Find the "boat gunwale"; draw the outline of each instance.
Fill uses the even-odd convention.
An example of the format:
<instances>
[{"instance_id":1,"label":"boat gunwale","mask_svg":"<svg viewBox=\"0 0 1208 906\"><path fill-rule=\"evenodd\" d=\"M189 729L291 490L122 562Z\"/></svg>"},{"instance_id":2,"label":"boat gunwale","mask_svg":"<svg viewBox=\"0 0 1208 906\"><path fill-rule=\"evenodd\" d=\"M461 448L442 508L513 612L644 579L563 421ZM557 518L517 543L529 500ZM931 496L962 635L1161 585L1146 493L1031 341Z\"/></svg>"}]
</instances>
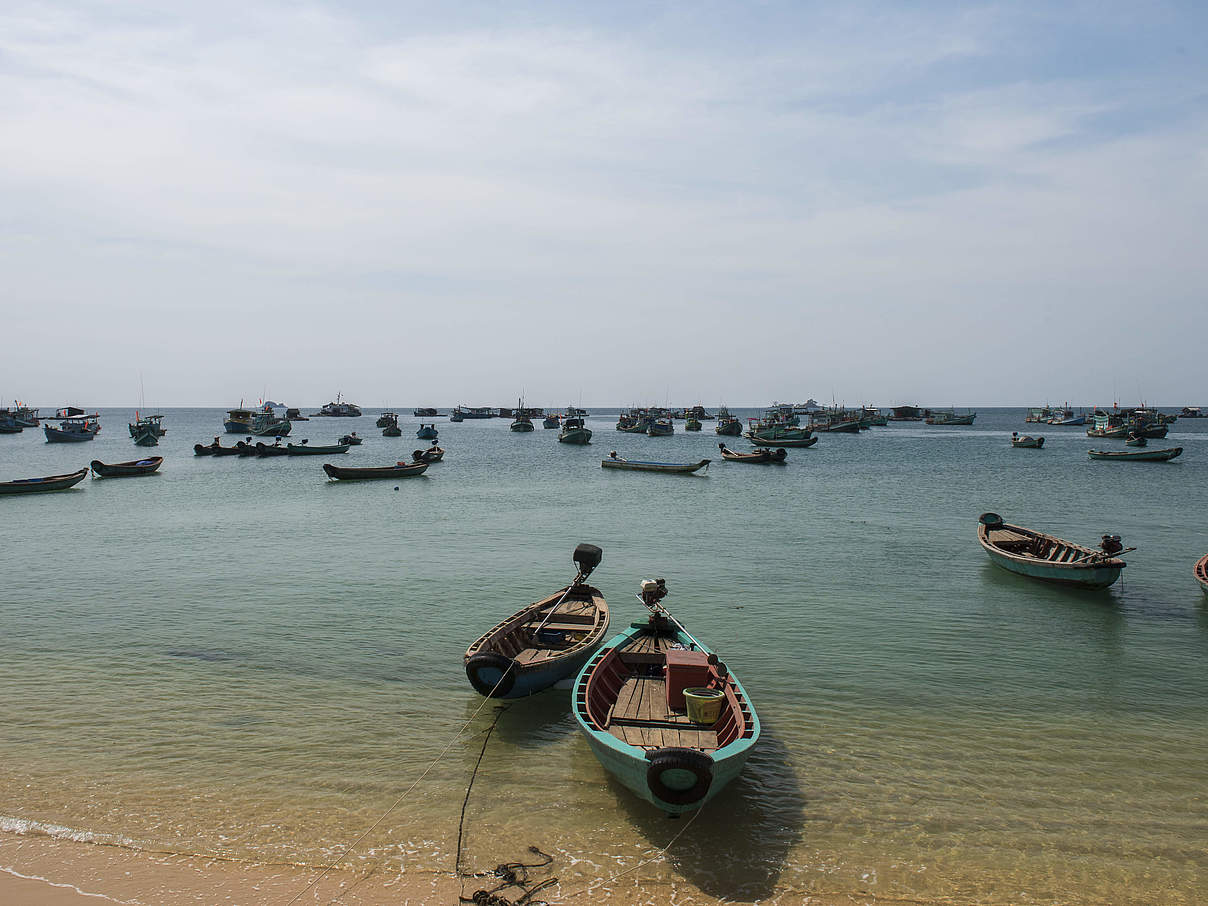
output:
<instances>
[{"instance_id":1,"label":"boat gunwale","mask_svg":"<svg viewBox=\"0 0 1208 906\"><path fill-rule=\"evenodd\" d=\"M1022 564L1042 564L1045 568L1061 571L1088 571L1094 569L1123 569L1128 565L1124 560L1117 557L1106 557L1101 551L1042 532L1003 522L993 528L993 531L1009 530L1033 538L1042 539L1082 553L1084 558L1060 562L1042 559L1033 555L1018 554L998 547L988 538L991 528L982 523L978 523L978 539L984 549L992 556Z\"/></svg>"},{"instance_id":2,"label":"boat gunwale","mask_svg":"<svg viewBox=\"0 0 1208 906\"><path fill-rule=\"evenodd\" d=\"M559 599L569 591L578 590L588 594L598 616L585 638L566 649L557 651L555 656L525 663L514 661L514 669L517 675L534 672L599 647L610 626L611 614L603 593L596 587L581 583L566 586L546 597L530 604L501 621L481 636L469 646L463 656L463 664L476 654L496 650L489 645L515 631L529 621L533 615L548 605L557 605Z\"/></svg>"}]
</instances>

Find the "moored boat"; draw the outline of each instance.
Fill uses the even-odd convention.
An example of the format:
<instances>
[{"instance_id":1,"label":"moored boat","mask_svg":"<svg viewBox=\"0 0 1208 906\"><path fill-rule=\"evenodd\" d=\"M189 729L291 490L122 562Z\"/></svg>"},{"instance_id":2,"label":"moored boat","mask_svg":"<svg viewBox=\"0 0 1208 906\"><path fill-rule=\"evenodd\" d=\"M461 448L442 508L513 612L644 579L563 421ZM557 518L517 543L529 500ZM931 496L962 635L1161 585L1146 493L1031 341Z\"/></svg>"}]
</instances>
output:
<instances>
[{"instance_id":1,"label":"moored boat","mask_svg":"<svg viewBox=\"0 0 1208 906\"><path fill-rule=\"evenodd\" d=\"M978 540L994 564L1012 572L1045 581L1093 589L1107 588L1116 581L1126 563L1116 555L1126 552L1117 536L1104 535L1098 550L1069 542L1045 533L1006 523L996 513L985 513L980 517L978 525Z\"/></svg>"},{"instance_id":2,"label":"moored boat","mask_svg":"<svg viewBox=\"0 0 1208 906\"><path fill-rule=\"evenodd\" d=\"M341 444L346 444L350 446L355 445L361 445L363 441L363 438L357 435L355 431L341 437L338 442Z\"/></svg>"},{"instance_id":3,"label":"moored boat","mask_svg":"<svg viewBox=\"0 0 1208 906\"><path fill-rule=\"evenodd\" d=\"M584 417L568 415L563 417L558 442L575 445L585 445L590 443L593 432L585 426Z\"/></svg>"},{"instance_id":4,"label":"moored boat","mask_svg":"<svg viewBox=\"0 0 1208 906\"><path fill-rule=\"evenodd\" d=\"M1097 460L1130 461L1170 461L1182 454L1184 448L1176 447L1156 450L1116 451L1103 451L1091 450L1087 452L1090 458Z\"/></svg>"},{"instance_id":5,"label":"moored boat","mask_svg":"<svg viewBox=\"0 0 1208 906\"><path fill-rule=\"evenodd\" d=\"M148 429L136 434L133 437L135 445L146 447L151 446L157 446L159 441L159 435L152 430Z\"/></svg>"},{"instance_id":6,"label":"moored boat","mask_svg":"<svg viewBox=\"0 0 1208 906\"><path fill-rule=\"evenodd\" d=\"M293 428L289 420L277 415L270 406L266 405L254 415L248 432L254 436L269 437L281 437L288 436Z\"/></svg>"},{"instance_id":7,"label":"moored boat","mask_svg":"<svg viewBox=\"0 0 1208 906\"><path fill-rule=\"evenodd\" d=\"M549 414L544 417L543 422L543 429L557 429L560 425L560 417L556 414Z\"/></svg>"},{"instance_id":8,"label":"moored boat","mask_svg":"<svg viewBox=\"0 0 1208 906\"><path fill-rule=\"evenodd\" d=\"M419 439L436 440L438 436L438 432L434 424L422 425L420 427L417 431L416 436Z\"/></svg>"},{"instance_id":9,"label":"moored boat","mask_svg":"<svg viewBox=\"0 0 1208 906\"><path fill-rule=\"evenodd\" d=\"M429 467L427 462L400 463L393 466L377 467L340 467L329 463L323 465L323 469L330 479L337 480L358 480L403 478L421 475Z\"/></svg>"},{"instance_id":10,"label":"moored boat","mask_svg":"<svg viewBox=\"0 0 1208 906\"><path fill-rule=\"evenodd\" d=\"M0 434L19 434L24 430L24 426L18 423L15 419L8 415L0 416Z\"/></svg>"},{"instance_id":11,"label":"moored boat","mask_svg":"<svg viewBox=\"0 0 1208 906\"><path fill-rule=\"evenodd\" d=\"M446 451L437 445L434 445L426 450L415 450L413 453L413 460L419 462L433 463L442 461Z\"/></svg>"},{"instance_id":12,"label":"moored boat","mask_svg":"<svg viewBox=\"0 0 1208 906\"><path fill-rule=\"evenodd\" d=\"M436 408L428 407L418 407L413 410L413 416L419 418L429 418L438 416L438 411Z\"/></svg>"},{"instance_id":13,"label":"moored boat","mask_svg":"<svg viewBox=\"0 0 1208 906\"><path fill-rule=\"evenodd\" d=\"M279 440L271 445L260 442L255 443L256 456L268 458L268 457L287 456L289 452L286 446L281 444Z\"/></svg>"},{"instance_id":14,"label":"moored boat","mask_svg":"<svg viewBox=\"0 0 1208 906\"><path fill-rule=\"evenodd\" d=\"M1016 432L1012 432L1011 441L1012 446L1018 448L1028 448L1039 449L1043 447L1045 437L1041 436L1020 435Z\"/></svg>"},{"instance_id":15,"label":"moored boat","mask_svg":"<svg viewBox=\"0 0 1208 906\"><path fill-rule=\"evenodd\" d=\"M292 443L285 445L289 456L310 455L343 454L348 452L350 444L324 445L310 446L307 440L303 440L301 444L296 445Z\"/></svg>"},{"instance_id":16,"label":"moored boat","mask_svg":"<svg viewBox=\"0 0 1208 906\"><path fill-rule=\"evenodd\" d=\"M62 419L58 427L53 427L48 423L42 425L48 443L78 442L91 441L101 429L99 422L96 415L76 417Z\"/></svg>"},{"instance_id":17,"label":"moored boat","mask_svg":"<svg viewBox=\"0 0 1208 906\"><path fill-rule=\"evenodd\" d=\"M471 684L481 695L498 698L515 698L534 694L576 674L602 643L609 627L609 609L601 591L584 583L603 557L601 548L590 544L579 544L572 557L579 570L571 584L539 601L528 605L495 626L470 645L463 657L464 669Z\"/></svg>"},{"instance_id":18,"label":"moored boat","mask_svg":"<svg viewBox=\"0 0 1208 906\"><path fill-rule=\"evenodd\" d=\"M136 439L142 434L149 432L158 437L165 436L167 432L162 426L163 414L155 414L143 416L136 410L136 421L128 424L130 436Z\"/></svg>"},{"instance_id":19,"label":"moored boat","mask_svg":"<svg viewBox=\"0 0 1208 906\"><path fill-rule=\"evenodd\" d=\"M398 420L398 415L392 411L383 411L376 420L375 425L379 428L384 428L392 425L396 425Z\"/></svg>"},{"instance_id":20,"label":"moored boat","mask_svg":"<svg viewBox=\"0 0 1208 906\"><path fill-rule=\"evenodd\" d=\"M934 410L930 416L924 419L924 424L932 426L968 426L973 425L977 414L976 412L959 415L953 410Z\"/></svg>"},{"instance_id":21,"label":"moored boat","mask_svg":"<svg viewBox=\"0 0 1208 906\"><path fill-rule=\"evenodd\" d=\"M608 459L601 460L602 468L641 471L648 471L670 473L694 473L702 469L707 469L710 459L703 459L695 463L672 463L641 461L632 461L619 457L616 451L612 451Z\"/></svg>"},{"instance_id":22,"label":"moored boat","mask_svg":"<svg viewBox=\"0 0 1208 906\"><path fill-rule=\"evenodd\" d=\"M643 581L641 599L651 612L648 622L636 622L605 644L588 662L575 680L572 701L577 723L602 766L639 797L674 815L700 807L724 788L741 771L760 734L760 723L743 687L714 652L690 634L659 602L667 593L664 579Z\"/></svg>"},{"instance_id":23,"label":"moored boat","mask_svg":"<svg viewBox=\"0 0 1208 906\"><path fill-rule=\"evenodd\" d=\"M16 480L5 482L0 482L0 494L15 494L58 491L70 488L82 481L89 473L88 467L73 473Z\"/></svg>"},{"instance_id":24,"label":"moored boat","mask_svg":"<svg viewBox=\"0 0 1208 906\"><path fill-rule=\"evenodd\" d=\"M158 456L141 460L107 464L97 460L92 461L90 465L91 471L99 477L131 477L148 475L156 472L162 464L164 458Z\"/></svg>"},{"instance_id":25,"label":"moored boat","mask_svg":"<svg viewBox=\"0 0 1208 906\"><path fill-rule=\"evenodd\" d=\"M290 407L286 409L285 418L291 421L306 421L310 419L306 416L302 415L298 408Z\"/></svg>"},{"instance_id":26,"label":"moored boat","mask_svg":"<svg viewBox=\"0 0 1208 906\"><path fill-rule=\"evenodd\" d=\"M646 431L647 435L652 437L661 436L669 436L674 434L674 425L671 418L655 418L648 422Z\"/></svg>"},{"instance_id":27,"label":"moored boat","mask_svg":"<svg viewBox=\"0 0 1208 906\"><path fill-rule=\"evenodd\" d=\"M698 419L692 416L686 417L685 426L685 431L698 432L702 430L702 422Z\"/></svg>"},{"instance_id":28,"label":"moored boat","mask_svg":"<svg viewBox=\"0 0 1208 906\"><path fill-rule=\"evenodd\" d=\"M1125 441L1125 445L1142 448L1147 447L1148 441L1145 436L1134 433L1129 434L1128 438Z\"/></svg>"},{"instance_id":29,"label":"moored boat","mask_svg":"<svg viewBox=\"0 0 1208 906\"><path fill-rule=\"evenodd\" d=\"M362 413L361 409L355 404L346 401L342 401L341 394L338 392L336 401L330 402L321 407L320 411L314 414L314 417L360 417Z\"/></svg>"},{"instance_id":30,"label":"moored boat","mask_svg":"<svg viewBox=\"0 0 1208 906\"><path fill-rule=\"evenodd\" d=\"M780 438L774 441L768 440L763 440L756 437L748 437L749 442L754 446L766 448L808 448L818 443L819 439L817 436L808 436L801 438Z\"/></svg>"},{"instance_id":31,"label":"moored boat","mask_svg":"<svg viewBox=\"0 0 1208 906\"><path fill-rule=\"evenodd\" d=\"M250 434L252 426L256 413L252 409L237 408L228 411L227 417L224 421L224 429L227 433Z\"/></svg>"},{"instance_id":32,"label":"moored boat","mask_svg":"<svg viewBox=\"0 0 1208 906\"><path fill-rule=\"evenodd\" d=\"M756 451L745 453L728 449L724 443L719 443L719 450L724 460L752 463L784 463L787 457L787 450L782 447L774 449L767 446Z\"/></svg>"},{"instance_id":33,"label":"moored boat","mask_svg":"<svg viewBox=\"0 0 1208 906\"><path fill-rule=\"evenodd\" d=\"M1197 580L1204 594L1208 597L1208 553L1195 564L1194 572Z\"/></svg>"},{"instance_id":34,"label":"moored boat","mask_svg":"<svg viewBox=\"0 0 1208 906\"><path fill-rule=\"evenodd\" d=\"M717 420L715 427L715 433L722 436L740 436L743 430L741 420L731 414L726 406L721 406L718 411Z\"/></svg>"}]
</instances>

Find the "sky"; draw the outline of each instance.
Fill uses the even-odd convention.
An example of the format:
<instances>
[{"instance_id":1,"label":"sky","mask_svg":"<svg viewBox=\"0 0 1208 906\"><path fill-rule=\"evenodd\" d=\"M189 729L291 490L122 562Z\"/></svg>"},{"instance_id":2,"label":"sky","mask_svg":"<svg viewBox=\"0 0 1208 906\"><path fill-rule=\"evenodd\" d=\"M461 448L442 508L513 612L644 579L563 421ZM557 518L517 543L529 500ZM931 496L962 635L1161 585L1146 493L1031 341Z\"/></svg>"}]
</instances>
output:
<instances>
[{"instance_id":1,"label":"sky","mask_svg":"<svg viewBox=\"0 0 1208 906\"><path fill-rule=\"evenodd\" d=\"M45 406L150 404L228 406L265 396L294 405L318 405L339 393L363 405L528 405L765 404L773 400L922 405L1208 404L1208 55L1203 51L1208 5L1157 3L626 3L210 2L202 4L13 1L0 7L0 316L8 341L0 358L0 398Z\"/></svg>"}]
</instances>

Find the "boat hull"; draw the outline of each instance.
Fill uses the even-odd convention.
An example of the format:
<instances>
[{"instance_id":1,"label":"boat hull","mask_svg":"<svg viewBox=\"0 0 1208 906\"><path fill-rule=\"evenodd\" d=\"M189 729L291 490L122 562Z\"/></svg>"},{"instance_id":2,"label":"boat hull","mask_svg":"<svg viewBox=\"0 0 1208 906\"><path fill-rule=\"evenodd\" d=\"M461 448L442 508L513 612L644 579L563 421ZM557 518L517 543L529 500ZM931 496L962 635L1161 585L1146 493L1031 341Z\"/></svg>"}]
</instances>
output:
<instances>
[{"instance_id":1,"label":"boat hull","mask_svg":"<svg viewBox=\"0 0 1208 906\"><path fill-rule=\"evenodd\" d=\"M1208 597L1208 555L1206 555L1198 561L1195 568L1195 575L1198 582L1204 595Z\"/></svg>"},{"instance_id":2,"label":"boat hull","mask_svg":"<svg viewBox=\"0 0 1208 906\"><path fill-rule=\"evenodd\" d=\"M560 435L558 439L560 443L576 445L585 445L590 443L592 436L592 430L584 428L582 429L572 429L564 430Z\"/></svg>"},{"instance_id":3,"label":"boat hull","mask_svg":"<svg viewBox=\"0 0 1208 906\"><path fill-rule=\"evenodd\" d=\"M743 430L741 422L735 421L720 423L715 426L715 433L721 436L740 436Z\"/></svg>"},{"instance_id":4,"label":"boat hull","mask_svg":"<svg viewBox=\"0 0 1208 906\"><path fill-rule=\"evenodd\" d=\"M163 463L163 457L152 457L144 460L107 464L95 459L89 464L93 473L100 477L133 477L154 474Z\"/></svg>"},{"instance_id":5,"label":"boat hull","mask_svg":"<svg viewBox=\"0 0 1208 906\"><path fill-rule=\"evenodd\" d=\"M806 448L811 447L817 443L819 438L815 436L801 439L783 439L771 441L753 438L747 438L752 445L763 448Z\"/></svg>"},{"instance_id":6,"label":"boat hull","mask_svg":"<svg viewBox=\"0 0 1208 906\"><path fill-rule=\"evenodd\" d=\"M343 454L348 452L350 445L345 444L321 446L313 446L288 444L286 448L289 456L316 455Z\"/></svg>"},{"instance_id":7,"label":"boat hull","mask_svg":"<svg viewBox=\"0 0 1208 906\"><path fill-rule=\"evenodd\" d=\"M63 431L47 424L42 426L48 443L65 443L84 442L93 440L96 432L88 431L79 432L69 431Z\"/></svg>"},{"instance_id":8,"label":"boat hull","mask_svg":"<svg viewBox=\"0 0 1208 906\"><path fill-rule=\"evenodd\" d=\"M1181 447L1158 450L1112 451L1087 451L1090 458L1096 460L1129 461L1169 461L1179 456L1183 451Z\"/></svg>"},{"instance_id":9,"label":"boat hull","mask_svg":"<svg viewBox=\"0 0 1208 906\"><path fill-rule=\"evenodd\" d=\"M428 467L427 461L396 466L351 468L340 467L330 464L324 464L323 468L328 477L334 480L358 480L389 479L411 477L421 475Z\"/></svg>"},{"instance_id":10,"label":"boat hull","mask_svg":"<svg viewBox=\"0 0 1208 906\"><path fill-rule=\"evenodd\" d=\"M71 488L83 480L88 474L89 469L82 469L77 472L69 474L30 479L24 479L0 483L0 494L18 494L48 492L64 490Z\"/></svg>"},{"instance_id":11,"label":"boat hull","mask_svg":"<svg viewBox=\"0 0 1208 906\"><path fill-rule=\"evenodd\" d=\"M601 461L601 468L637 471L644 471L685 474L693 473L708 467L710 459L704 459L696 463L668 463L637 461L631 461L620 459L606 459Z\"/></svg>"}]
</instances>

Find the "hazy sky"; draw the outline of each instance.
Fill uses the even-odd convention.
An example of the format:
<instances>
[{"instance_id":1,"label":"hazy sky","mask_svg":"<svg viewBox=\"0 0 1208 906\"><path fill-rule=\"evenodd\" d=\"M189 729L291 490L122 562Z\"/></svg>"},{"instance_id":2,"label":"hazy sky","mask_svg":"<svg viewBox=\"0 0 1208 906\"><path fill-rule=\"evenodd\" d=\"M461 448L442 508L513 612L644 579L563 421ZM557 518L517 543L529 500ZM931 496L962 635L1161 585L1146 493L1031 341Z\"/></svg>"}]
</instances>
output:
<instances>
[{"instance_id":1,"label":"hazy sky","mask_svg":"<svg viewBox=\"0 0 1208 906\"><path fill-rule=\"evenodd\" d=\"M963 405L1136 402L1208 404L1208 60L1204 4L1018 3L602 3L216 2L183 4L15 1L0 9L0 309L6 341L0 361L0 400L93 406L136 402L141 373L149 404L230 405L262 395L304 406L343 394L363 404L507 404L522 392L533 405L658 403L759 404L778 398Z\"/></svg>"}]
</instances>

